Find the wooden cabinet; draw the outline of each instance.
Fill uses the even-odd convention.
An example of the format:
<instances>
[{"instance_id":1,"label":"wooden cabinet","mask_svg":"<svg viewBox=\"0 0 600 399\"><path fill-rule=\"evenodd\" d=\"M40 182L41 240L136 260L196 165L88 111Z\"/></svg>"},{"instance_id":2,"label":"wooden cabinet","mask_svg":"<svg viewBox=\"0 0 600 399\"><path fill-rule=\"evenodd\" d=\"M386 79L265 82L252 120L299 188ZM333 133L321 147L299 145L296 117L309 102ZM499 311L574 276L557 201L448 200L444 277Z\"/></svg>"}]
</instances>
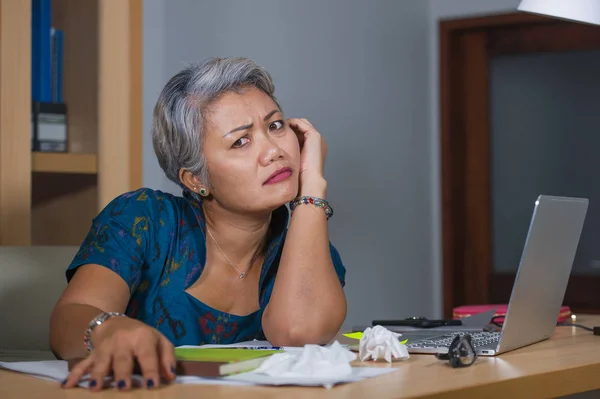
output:
<instances>
[{"instance_id":1,"label":"wooden cabinet","mask_svg":"<svg viewBox=\"0 0 600 399\"><path fill-rule=\"evenodd\" d=\"M68 151L64 153L31 152L31 1L0 0L0 245L79 245L91 225L93 217L115 196L140 187L142 183L142 0L52 0L52 24L64 31L63 89L67 112Z\"/></svg>"}]
</instances>

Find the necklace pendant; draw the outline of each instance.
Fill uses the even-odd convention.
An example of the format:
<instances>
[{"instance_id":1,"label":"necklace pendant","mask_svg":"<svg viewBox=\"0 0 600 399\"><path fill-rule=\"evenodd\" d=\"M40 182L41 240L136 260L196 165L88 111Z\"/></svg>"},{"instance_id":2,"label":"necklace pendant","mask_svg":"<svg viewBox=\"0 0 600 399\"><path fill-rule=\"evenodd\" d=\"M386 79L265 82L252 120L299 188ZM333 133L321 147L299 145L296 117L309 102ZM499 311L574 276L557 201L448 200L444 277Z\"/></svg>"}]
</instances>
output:
<instances>
[{"instance_id":1,"label":"necklace pendant","mask_svg":"<svg viewBox=\"0 0 600 399\"><path fill-rule=\"evenodd\" d=\"M245 272L242 272L239 277L239 279L241 279L245 277Z\"/></svg>"}]
</instances>

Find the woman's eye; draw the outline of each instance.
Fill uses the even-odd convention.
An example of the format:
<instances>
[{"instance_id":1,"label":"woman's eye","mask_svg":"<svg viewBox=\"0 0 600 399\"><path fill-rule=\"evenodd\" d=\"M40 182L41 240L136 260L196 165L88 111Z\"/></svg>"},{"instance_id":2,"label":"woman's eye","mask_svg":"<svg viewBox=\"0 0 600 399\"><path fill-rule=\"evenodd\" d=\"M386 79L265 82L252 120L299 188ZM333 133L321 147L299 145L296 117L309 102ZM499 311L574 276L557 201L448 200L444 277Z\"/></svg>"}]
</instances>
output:
<instances>
[{"instance_id":1,"label":"woman's eye","mask_svg":"<svg viewBox=\"0 0 600 399\"><path fill-rule=\"evenodd\" d=\"M284 125L282 121L274 121L269 125L269 129L272 131L281 129Z\"/></svg>"},{"instance_id":2,"label":"woman's eye","mask_svg":"<svg viewBox=\"0 0 600 399\"><path fill-rule=\"evenodd\" d=\"M242 137L234 142L232 146L232 147L237 148L243 147L245 145L249 142L249 138L247 137Z\"/></svg>"}]
</instances>

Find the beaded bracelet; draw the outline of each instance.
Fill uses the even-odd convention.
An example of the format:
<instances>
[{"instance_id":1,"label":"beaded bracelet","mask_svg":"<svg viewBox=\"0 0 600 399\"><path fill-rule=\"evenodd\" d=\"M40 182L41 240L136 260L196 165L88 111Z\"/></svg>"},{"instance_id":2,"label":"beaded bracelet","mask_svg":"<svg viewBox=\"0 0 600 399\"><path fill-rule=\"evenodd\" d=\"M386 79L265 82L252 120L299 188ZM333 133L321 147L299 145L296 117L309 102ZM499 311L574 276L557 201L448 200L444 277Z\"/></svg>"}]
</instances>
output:
<instances>
[{"instance_id":1,"label":"beaded bracelet","mask_svg":"<svg viewBox=\"0 0 600 399\"><path fill-rule=\"evenodd\" d=\"M328 220L334 213L333 208L329 202L321 198L315 197L305 196L295 198L295 199L290 202L290 208L292 213L296 207L301 204L312 204L318 207L323 208Z\"/></svg>"}]
</instances>

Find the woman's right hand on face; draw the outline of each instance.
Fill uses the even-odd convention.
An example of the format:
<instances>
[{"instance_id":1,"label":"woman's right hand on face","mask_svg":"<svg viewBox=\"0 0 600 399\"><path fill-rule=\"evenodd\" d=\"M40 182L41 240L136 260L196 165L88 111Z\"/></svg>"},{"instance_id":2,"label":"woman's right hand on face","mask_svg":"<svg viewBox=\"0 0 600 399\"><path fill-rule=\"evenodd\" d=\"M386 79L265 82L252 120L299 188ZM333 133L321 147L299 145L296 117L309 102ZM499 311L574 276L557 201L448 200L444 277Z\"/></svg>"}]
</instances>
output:
<instances>
[{"instance_id":1,"label":"woman's right hand on face","mask_svg":"<svg viewBox=\"0 0 600 399\"><path fill-rule=\"evenodd\" d=\"M168 339L157 330L137 320L126 317L114 317L107 320L92 333L93 349L86 358L73 367L68 377L63 384L63 388L75 387L84 375L90 373L90 389L95 390L102 389L105 377L112 374L116 387L120 390L129 389L132 385L131 377L134 369L134 363L137 359L144 381L144 386L148 388L158 387L162 378L170 382L175 378L175 361L174 348Z\"/></svg>"}]
</instances>

